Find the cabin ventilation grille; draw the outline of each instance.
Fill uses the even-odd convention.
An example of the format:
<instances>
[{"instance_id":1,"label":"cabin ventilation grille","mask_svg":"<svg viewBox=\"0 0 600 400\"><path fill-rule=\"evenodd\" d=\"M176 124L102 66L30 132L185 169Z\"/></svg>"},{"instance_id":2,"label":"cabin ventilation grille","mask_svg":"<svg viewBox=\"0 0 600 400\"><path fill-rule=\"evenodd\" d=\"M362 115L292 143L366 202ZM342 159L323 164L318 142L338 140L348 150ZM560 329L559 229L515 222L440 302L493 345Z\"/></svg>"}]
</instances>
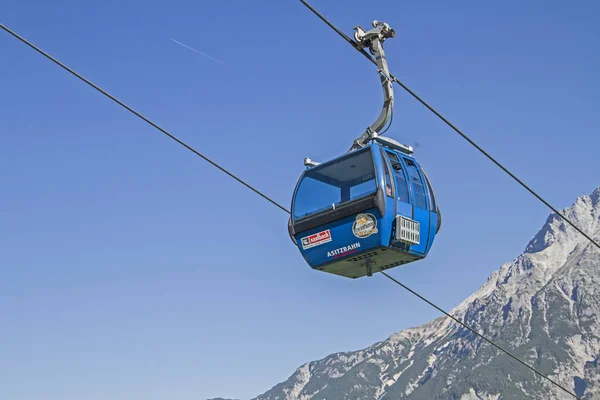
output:
<instances>
[{"instance_id":1,"label":"cabin ventilation grille","mask_svg":"<svg viewBox=\"0 0 600 400\"><path fill-rule=\"evenodd\" d=\"M405 217L401 215L396 215L396 240L401 241L410 245L414 244L417 245L420 243L420 223L411 219Z\"/></svg>"}]
</instances>

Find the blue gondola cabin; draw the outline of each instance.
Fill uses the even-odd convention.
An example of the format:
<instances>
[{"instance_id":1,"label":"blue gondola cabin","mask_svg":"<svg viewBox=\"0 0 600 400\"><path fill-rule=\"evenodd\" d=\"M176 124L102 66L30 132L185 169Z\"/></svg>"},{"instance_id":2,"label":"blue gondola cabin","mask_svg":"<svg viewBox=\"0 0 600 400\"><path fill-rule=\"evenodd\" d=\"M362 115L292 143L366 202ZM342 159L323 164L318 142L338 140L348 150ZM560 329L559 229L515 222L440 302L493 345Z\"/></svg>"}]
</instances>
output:
<instances>
[{"instance_id":1,"label":"blue gondola cabin","mask_svg":"<svg viewBox=\"0 0 600 400\"><path fill-rule=\"evenodd\" d=\"M292 201L292 211L288 226L290 235L308 264L315 269L351 278L357 278L425 258L431 248L441 223L441 217L429 179L421 167L412 156L412 149L388 138L378 137L366 147L350 152L327 162L306 169L297 183Z\"/></svg>"}]
</instances>

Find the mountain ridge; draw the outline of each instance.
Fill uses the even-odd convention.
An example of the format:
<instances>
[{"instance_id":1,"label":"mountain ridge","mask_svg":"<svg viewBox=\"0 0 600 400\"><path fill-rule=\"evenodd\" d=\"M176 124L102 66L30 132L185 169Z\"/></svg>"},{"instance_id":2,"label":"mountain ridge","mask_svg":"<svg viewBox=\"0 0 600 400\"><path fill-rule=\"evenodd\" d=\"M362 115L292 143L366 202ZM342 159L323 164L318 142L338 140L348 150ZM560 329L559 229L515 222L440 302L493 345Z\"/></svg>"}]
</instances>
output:
<instances>
[{"instance_id":1,"label":"mountain ridge","mask_svg":"<svg viewBox=\"0 0 600 400\"><path fill-rule=\"evenodd\" d=\"M552 212L542 227L526 246L523 253L493 272L482 286L450 311L452 315L576 394L584 400L600 397L600 337L594 333L600 331L596 316L600 315L600 263L600 252L592 243L557 215ZM572 397L536 375L446 316L442 316L424 324L395 333L386 339L361 350L335 353L320 360L308 362L299 367L290 377L252 400L423 399L496 400L518 398L541 398L572 399ZM571 205L560 212L597 241L600 233L600 187L588 195L581 196Z\"/></svg>"}]
</instances>

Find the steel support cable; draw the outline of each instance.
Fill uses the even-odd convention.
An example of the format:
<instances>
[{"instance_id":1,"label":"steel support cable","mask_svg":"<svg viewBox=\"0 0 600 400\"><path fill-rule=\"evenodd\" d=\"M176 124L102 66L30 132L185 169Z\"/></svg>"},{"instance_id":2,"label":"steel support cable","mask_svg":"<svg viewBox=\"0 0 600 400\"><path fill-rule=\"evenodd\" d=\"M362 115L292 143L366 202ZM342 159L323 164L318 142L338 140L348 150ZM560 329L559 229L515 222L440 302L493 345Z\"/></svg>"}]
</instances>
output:
<instances>
[{"instance_id":1,"label":"steel support cable","mask_svg":"<svg viewBox=\"0 0 600 400\"><path fill-rule=\"evenodd\" d=\"M278 203L238 177L207 157L166 130L144 116L110 94L50 55L28 41L4 25L0 23L1 28L19 40L78 78L118 104L175 141L217 168L262 197L279 208L284 211L289 212L286 208Z\"/></svg>"},{"instance_id":2,"label":"steel support cable","mask_svg":"<svg viewBox=\"0 0 600 400\"><path fill-rule=\"evenodd\" d=\"M105 91L62 63L28 41L10 29L0 23L1 28L19 40L72 74L129 111L200 157L253 191L280 209L289 214L291 212L266 195L251 186L213 161L208 158L170 133ZM395 282L399 285L447 316L451 318L509 355L533 371L539 374L579 400L581 399L549 378L545 376L516 357L484 337L433 303L417 293L382 271L379 271L384 275Z\"/></svg>"},{"instance_id":3,"label":"steel support cable","mask_svg":"<svg viewBox=\"0 0 600 400\"><path fill-rule=\"evenodd\" d=\"M561 213L547 201L517 177L470 138L414 92L390 72L390 78L400 86L418 101L427 108L451 128L489 159L534 196L576 230L593 244L600 249L600 244L578 227L569 219ZM374 64L377 65L376 60L363 49L359 48L357 43L337 28L321 14L311 6L304 0L300 0L302 3L353 47L362 54Z\"/></svg>"},{"instance_id":4,"label":"steel support cable","mask_svg":"<svg viewBox=\"0 0 600 400\"><path fill-rule=\"evenodd\" d=\"M437 116L478 150L485 156L499 167L523 187L533 195L556 214L559 216L593 244L600 249L600 244L587 234L580 228L573 223L570 219L565 216L547 201L511 172L507 168L494 158L465 134L455 126L431 106L410 89L398 79L396 77L392 77L393 81L397 83L417 100Z\"/></svg>"}]
</instances>

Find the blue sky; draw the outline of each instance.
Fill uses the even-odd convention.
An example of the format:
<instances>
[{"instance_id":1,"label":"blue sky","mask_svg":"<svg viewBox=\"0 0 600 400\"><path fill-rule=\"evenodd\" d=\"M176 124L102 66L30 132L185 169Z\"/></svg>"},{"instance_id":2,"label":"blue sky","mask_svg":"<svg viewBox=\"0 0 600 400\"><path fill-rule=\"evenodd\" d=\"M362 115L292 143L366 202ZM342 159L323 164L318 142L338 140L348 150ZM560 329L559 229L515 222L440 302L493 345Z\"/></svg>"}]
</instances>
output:
<instances>
[{"instance_id":1,"label":"blue sky","mask_svg":"<svg viewBox=\"0 0 600 400\"><path fill-rule=\"evenodd\" d=\"M0 396L16 400L199 399L220 396L249 399L288 377L300 364L339 351L356 350L440 315L380 275L355 281L309 270L286 231L287 215L2 31L0 74L0 179L3 188L0 200L0 344ZM287 206L306 156L322 161L344 152L380 112L381 90L375 69L297 1L113 1L109 2L37 1L4 2L0 7L2 22ZM357 0L340 3L312 0L312 4L348 34L356 24L368 28L373 18L389 22L398 34L385 44L391 70L402 80L557 207L563 208L600 185L596 167L600 124L597 118L600 60L599 4L591 1L565 2L399 2L387 0L367 5ZM478 288L493 270L518 255L544 222L550 211L396 85L397 99L391 137L416 147L416 156L431 178L445 220L429 259L390 271L395 277L448 310ZM174 43L172 38L220 60L225 66Z\"/></svg>"}]
</instances>

